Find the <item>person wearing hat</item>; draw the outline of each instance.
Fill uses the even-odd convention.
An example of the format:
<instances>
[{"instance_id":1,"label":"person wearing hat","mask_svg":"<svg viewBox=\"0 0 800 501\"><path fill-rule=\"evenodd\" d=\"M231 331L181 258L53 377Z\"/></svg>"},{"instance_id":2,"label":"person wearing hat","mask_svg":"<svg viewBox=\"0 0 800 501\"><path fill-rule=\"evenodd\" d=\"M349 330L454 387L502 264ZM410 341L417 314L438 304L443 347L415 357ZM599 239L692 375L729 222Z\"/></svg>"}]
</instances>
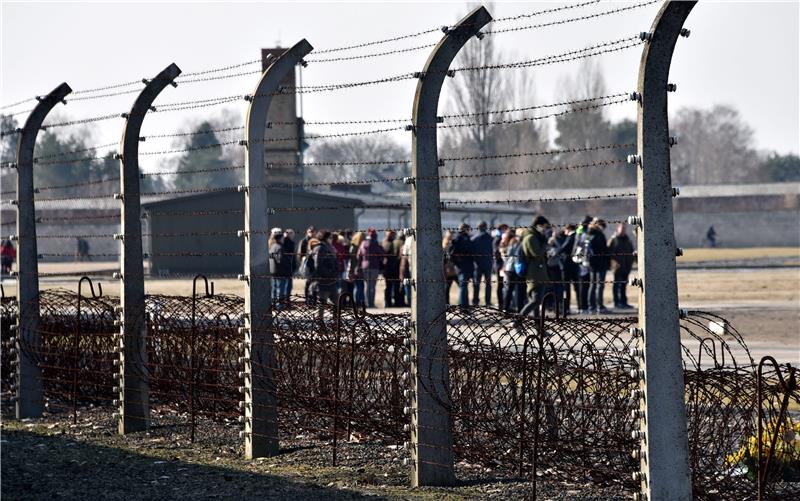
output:
<instances>
[{"instance_id":1,"label":"person wearing hat","mask_svg":"<svg viewBox=\"0 0 800 501\"><path fill-rule=\"evenodd\" d=\"M527 283L527 294L529 303L534 303L534 315L538 316L542 300L550 281L547 269L547 244L546 233L550 225L549 221L544 216L540 215L535 218L530 226L523 232L522 241L522 257L525 263L525 279Z\"/></svg>"},{"instance_id":2,"label":"person wearing hat","mask_svg":"<svg viewBox=\"0 0 800 501\"><path fill-rule=\"evenodd\" d=\"M458 235L451 241L450 256L451 260L456 270L459 289L459 298L458 302L459 306L464 307L469 306L469 300L468 285L474 274L474 254L472 242L470 237L471 227L466 223L460 223Z\"/></svg>"},{"instance_id":3,"label":"person wearing hat","mask_svg":"<svg viewBox=\"0 0 800 501\"><path fill-rule=\"evenodd\" d=\"M483 279L485 286L485 306L491 306L491 296L493 261L493 240L487 231L488 224L484 221L480 221L477 226L478 232L470 238L473 252L474 263L473 280L473 295L472 304L478 307L480 295L480 284Z\"/></svg>"}]
</instances>

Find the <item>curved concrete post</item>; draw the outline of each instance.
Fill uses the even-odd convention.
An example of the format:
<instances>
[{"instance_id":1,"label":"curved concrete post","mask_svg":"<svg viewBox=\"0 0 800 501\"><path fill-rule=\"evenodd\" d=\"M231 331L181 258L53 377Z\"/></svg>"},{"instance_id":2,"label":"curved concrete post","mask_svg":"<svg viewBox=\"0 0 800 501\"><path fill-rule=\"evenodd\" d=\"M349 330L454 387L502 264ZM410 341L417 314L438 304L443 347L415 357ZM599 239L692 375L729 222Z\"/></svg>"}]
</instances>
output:
<instances>
[{"instance_id":1,"label":"curved concrete post","mask_svg":"<svg viewBox=\"0 0 800 501\"><path fill-rule=\"evenodd\" d=\"M245 192L244 233L244 273L241 277L245 284L244 372L245 454L248 459L275 455L279 453L277 400L273 371L275 364L274 337L272 330L272 315L271 280L269 276L268 242L269 230L264 141L267 125L267 116L273 96L286 76L313 48L304 38L276 59L263 73L251 99L246 118Z\"/></svg>"},{"instance_id":2,"label":"curved concrete post","mask_svg":"<svg viewBox=\"0 0 800 501\"><path fill-rule=\"evenodd\" d=\"M410 334L413 341L411 349L411 438L412 486L454 484L452 424L446 403L433 395L447 395L448 377L446 319L446 304L441 242L442 238L438 170L437 127L437 112L440 92L450 64L464 44L492 19L485 7L477 7L448 31L429 56L417 86L413 111L412 168L412 225L416 233L412 250L412 286L416 286L416 293L412 294ZM420 367L431 368L421 372Z\"/></svg>"},{"instance_id":3,"label":"curved concrete post","mask_svg":"<svg viewBox=\"0 0 800 501\"><path fill-rule=\"evenodd\" d=\"M146 332L144 286L140 193L140 175L138 157L138 150L141 126L155 99L167 85L174 84L173 80L182 72L173 62L152 80L146 82L146 86L138 96L126 118L120 149L120 193L114 196L122 201L121 218L121 233L116 237L121 239L120 252L121 273L119 274L121 315L119 401L120 405L118 430L120 434L146 430L149 425L149 384L147 376Z\"/></svg>"},{"instance_id":4,"label":"curved concrete post","mask_svg":"<svg viewBox=\"0 0 800 501\"><path fill-rule=\"evenodd\" d=\"M19 355L17 367L17 387L15 411L17 418L41 417L44 408L41 375L41 371L36 362L32 357L32 350L40 345L39 324L39 301L38 256L36 233L33 168L35 142L44 120L53 107L73 91L66 83L62 83L39 102L27 118L19 139L17 154L17 236L18 243L17 262L18 280L17 289L18 311L18 330L16 350Z\"/></svg>"},{"instance_id":5,"label":"curved concrete post","mask_svg":"<svg viewBox=\"0 0 800 501\"><path fill-rule=\"evenodd\" d=\"M638 84L640 99L638 114L638 158L634 157L637 168L638 243L639 305L639 330L635 332L643 342L643 353L638 372L643 398L639 403L640 433L640 471L634 475L641 483L639 498L652 500L692 500L691 472L689 465L686 411L684 401L684 384L681 354L676 263L676 248L673 217L668 118L668 76L673 51L685 20L696 1L668 1L662 7L655 19L642 55Z\"/></svg>"}]
</instances>

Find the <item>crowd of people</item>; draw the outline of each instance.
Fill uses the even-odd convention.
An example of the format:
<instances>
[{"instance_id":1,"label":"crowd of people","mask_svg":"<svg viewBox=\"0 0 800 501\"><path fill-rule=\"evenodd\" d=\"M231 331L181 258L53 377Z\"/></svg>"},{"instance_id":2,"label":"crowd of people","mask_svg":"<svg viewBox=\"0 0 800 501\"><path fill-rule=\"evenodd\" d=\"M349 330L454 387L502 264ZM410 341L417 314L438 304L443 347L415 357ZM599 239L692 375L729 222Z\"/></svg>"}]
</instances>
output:
<instances>
[{"instance_id":1,"label":"crowd of people","mask_svg":"<svg viewBox=\"0 0 800 501\"><path fill-rule=\"evenodd\" d=\"M309 226L303 239L297 245L293 230L272 229L269 243L270 271L273 278L272 295L274 302L281 303L291 295L295 275L306 279L304 294L307 303L332 302L341 292L348 292L352 294L356 303L374 309L378 281L382 279L384 283L384 307L405 307L411 304L411 287L402 281L410 276L410 240L394 231L386 231L381 242L377 230L372 228L365 232L317 230Z\"/></svg>"},{"instance_id":2,"label":"crowd of people","mask_svg":"<svg viewBox=\"0 0 800 501\"><path fill-rule=\"evenodd\" d=\"M473 290L472 305L479 305L480 283L484 281L485 305L492 306L491 285L492 273L497 284L497 306L505 311L521 312L528 304L537 312L546 294L552 293L564 313L570 315L573 293L578 314L605 313L609 311L604 304L604 293L608 272L613 270L612 293L615 309L630 309L626 293L626 285L634 260L634 247L623 222L618 225L613 236L607 240L605 235L606 221L586 216L579 225L568 224L561 228L554 228L545 217L540 215L527 228L512 228L504 224L497 226L492 237L488 235L486 222L480 222L474 236L469 224L462 224L455 235L451 233L444 236L443 247L447 259L445 269L448 291L454 282L459 286L458 304L466 307L469 303L469 281Z\"/></svg>"},{"instance_id":3,"label":"crowd of people","mask_svg":"<svg viewBox=\"0 0 800 501\"><path fill-rule=\"evenodd\" d=\"M554 228L544 216L538 215L528 227L514 228L502 224L491 230L482 220L474 233L468 223L461 224L457 232L447 231L442 242L445 294L448 299L454 282L458 286L457 305L479 305L482 292L484 305L497 307L509 312L520 312L527 306L537 312L545 296L551 292L565 314L570 314L573 301L578 314L605 313L609 311L604 302L605 284L611 281L614 309L630 309L625 288L634 260L634 248L624 223L619 223L610 239L606 238L607 225L604 220L587 216L580 223ZM332 302L342 292L351 292L357 304L374 309L378 280L384 283L384 308L410 306L413 287L404 280L411 277L411 250L413 238L388 229L380 239L374 227L365 232L318 230L310 226L298 244L293 230L272 229L270 240L270 271L273 278L272 300L282 304L291 295L293 277L306 278L304 294L307 303Z\"/></svg>"}]
</instances>

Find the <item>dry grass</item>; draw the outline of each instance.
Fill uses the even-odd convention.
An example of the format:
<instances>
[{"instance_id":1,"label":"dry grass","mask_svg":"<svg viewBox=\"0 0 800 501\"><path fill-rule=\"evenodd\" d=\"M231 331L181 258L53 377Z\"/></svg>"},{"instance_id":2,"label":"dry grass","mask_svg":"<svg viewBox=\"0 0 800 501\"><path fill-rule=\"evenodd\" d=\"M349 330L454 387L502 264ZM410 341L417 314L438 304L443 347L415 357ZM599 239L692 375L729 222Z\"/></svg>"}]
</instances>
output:
<instances>
[{"instance_id":1,"label":"dry grass","mask_svg":"<svg viewBox=\"0 0 800 501\"><path fill-rule=\"evenodd\" d=\"M684 249L684 255L679 259L679 263L700 262L732 261L755 260L767 258L785 258L788 263L795 264L800 264L800 248L796 247L761 247L757 248L700 248Z\"/></svg>"}]
</instances>

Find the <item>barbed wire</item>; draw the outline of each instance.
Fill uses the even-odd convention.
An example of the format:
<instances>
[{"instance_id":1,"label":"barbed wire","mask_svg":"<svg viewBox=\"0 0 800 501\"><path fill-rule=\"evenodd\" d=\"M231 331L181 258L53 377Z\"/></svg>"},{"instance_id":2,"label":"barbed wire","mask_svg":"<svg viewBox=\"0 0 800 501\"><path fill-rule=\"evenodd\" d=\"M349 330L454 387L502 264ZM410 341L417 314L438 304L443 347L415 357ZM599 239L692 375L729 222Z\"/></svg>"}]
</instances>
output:
<instances>
[{"instance_id":1,"label":"barbed wire","mask_svg":"<svg viewBox=\"0 0 800 501\"><path fill-rule=\"evenodd\" d=\"M570 51L525 61L460 67L448 71L471 71L524 68L569 61L603 54L625 49L643 44L645 42L637 35L595 44L587 47Z\"/></svg>"},{"instance_id":2,"label":"barbed wire","mask_svg":"<svg viewBox=\"0 0 800 501\"><path fill-rule=\"evenodd\" d=\"M454 128L480 126L495 125L512 125L520 123L558 117L573 113L577 113L595 110L608 106L628 102L627 98L582 107L572 108L563 111L550 113L543 115L527 117L523 117L514 119L490 120L483 122L474 122L451 124L444 123L437 126L440 128ZM429 128L432 126L426 126Z\"/></svg>"},{"instance_id":3,"label":"barbed wire","mask_svg":"<svg viewBox=\"0 0 800 501\"><path fill-rule=\"evenodd\" d=\"M506 28L497 30L489 30L483 33L489 35L527 30L567 24L575 22L597 18L619 13L640 8L661 2L661 0L650 0L645 2L629 6L617 8L606 11L565 19L544 23L515 27ZM589 2L593 4L598 2Z\"/></svg>"},{"instance_id":4,"label":"barbed wire","mask_svg":"<svg viewBox=\"0 0 800 501\"><path fill-rule=\"evenodd\" d=\"M441 200L442 208L461 205L500 205L504 204L525 205L529 205L534 203L551 202L566 202L607 199L628 198L636 198L637 192L623 192L619 193L608 193L588 195L581 195L558 197L543 197L523 199L480 200Z\"/></svg>"},{"instance_id":5,"label":"barbed wire","mask_svg":"<svg viewBox=\"0 0 800 501\"><path fill-rule=\"evenodd\" d=\"M115 142L113 143L109 143L72 150L54 153L40 156L35 158L39 160L64 156L68 156L74 154L97 150L97 149L101 149L119 145L119 142Z\"/></svg>"},{"instance_id":6,"label":"barbed wire","mask_svg":"<svg viewBox=\"0 0 800 501\"><path fill-rule=\"evenodd\" d=\"M262 73L260 70L213 76L203 76L227 71L263 62L260 58L238 63L185 73L176 78L175 82L186 83L204 82ZM141 89L125 90L96 94L101 92L145 84L148 79L139 79L130 81L106 85L98 87L73 91L72 96L71 101L81 101L134 93ZM575 17L545 23L487 31L486 34L494 34L533 29L585 20L614 14L643 7L654 3L659 0L653 0L643 3ZM374 46L417 37L442 31L448 32L453 26L443 26L386 38L315 51L315 54L326 54ZM596 4L600 0L593 0L587 2L565 5L548 9L494 19L492 22L496 24L510 21L515 21L584 7ZM430 47L436 44L425 44L418 46L353 56L308 59L308 61L323 62L362 59L408 52ZM12 108L28 102L36 101L36 96L0 106L0 110ZM11 113L12 116L32 111L26 111Z\"/></svg>"}]
</instances>

